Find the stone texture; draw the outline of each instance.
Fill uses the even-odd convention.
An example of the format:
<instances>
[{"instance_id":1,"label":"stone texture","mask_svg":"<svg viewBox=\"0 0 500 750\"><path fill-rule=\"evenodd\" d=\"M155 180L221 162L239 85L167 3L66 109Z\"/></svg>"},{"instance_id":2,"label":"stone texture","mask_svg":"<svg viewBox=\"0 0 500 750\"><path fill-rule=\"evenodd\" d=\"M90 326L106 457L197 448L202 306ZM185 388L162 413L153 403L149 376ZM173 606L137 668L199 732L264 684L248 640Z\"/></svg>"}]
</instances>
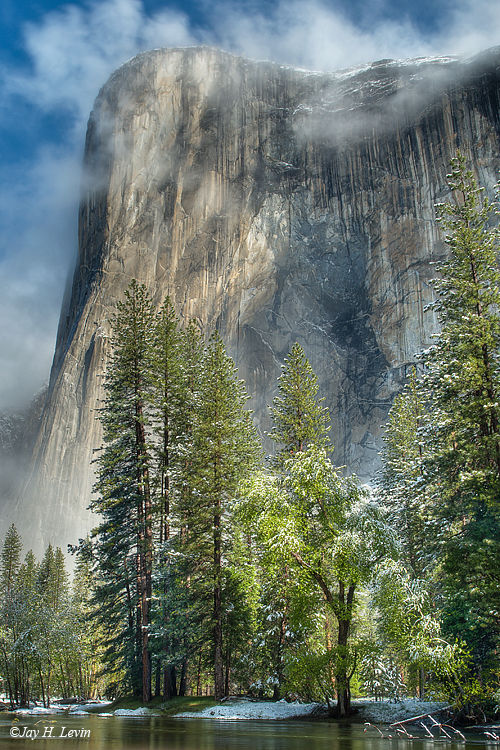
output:
<instances>
[{"instance_id":1,"label":"stone texture","mask_svg":"<svg viewBox=\"0 0 500 750\"><path fill-rule=\"evenodd\" d=\"M61 545L78 540L94 522L87 510L93 481L90 461L102 438L96 411L101 404L103 375L109 350L109 320L132 277L147 284L158 305L168 292L184 321L195 316L208 334L217 325L247 384L261 433L270 427L266 408L273 398L281 363L295 340L305 347L331 411L335 460L368 481L378 466L382 424L417 349L426 344L437 323L424 307L432 299L430 262L445 250L435 222L434 203L447 197L445 174L458 146L472 163L482 184L491 190L500 169L499 48L466 62L448 58L380 62L333 74L312 73L266 63L256 63L207 48L157 50L142 54L117 70L99 93L88 126L79 231L80 253L71 291L63 307L48 395L23 492L2 514L5 527L14 520L38 553L49 541Z\"/></svg>"}]
</instances>

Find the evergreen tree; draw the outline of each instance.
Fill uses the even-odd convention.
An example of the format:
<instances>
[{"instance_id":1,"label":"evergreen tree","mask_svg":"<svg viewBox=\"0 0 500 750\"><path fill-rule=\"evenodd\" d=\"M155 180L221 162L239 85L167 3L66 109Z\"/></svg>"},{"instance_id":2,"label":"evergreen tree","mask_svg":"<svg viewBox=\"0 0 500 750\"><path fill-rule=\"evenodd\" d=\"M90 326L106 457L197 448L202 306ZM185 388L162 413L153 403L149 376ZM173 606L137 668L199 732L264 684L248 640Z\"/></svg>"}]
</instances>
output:
<instances>
[{"instance_id":1,"label":"evergreen tree","mask_svg":"<svg viewBox=\"0 0 500 750\"><path fill-rule=\"evenodd\" d=\"M0 561L0 584L2 597L8 597L13 586L20 566L21 559L22 543L21 538L14 524L12 524L7 532L1 554Z\"/></svg>"},{"instance_id":2,"label":"evergreen tree","mask_svg":"<svg viewBox=\"0 0 500 750\"><path fill-rule=\"evenodd\" d=\"M387 427L382 488L402 534L406 561L416 577L434 572L435 582L439 584L441 609L437 623L448 640L465 639L472 652L478 675L497 650L500 635L497 619L492 613L500 607L500 528L496 517L500 493L500 415L498 398L500 394L500 274L498 268L499 229L493 220L494 208L484 196L473 175L466 167L464 158L458 153L448 179L454 199L437 207L448 250L446 257L435 265L439 275L433 282L437 295L431 308L436 312L441 328L432 346L421 354L421 376L411 379L403 394L395 400Z\"/></svg>"},{"instance_id":3,"label":"evergreen tree","mask_svg":"<svg viewBox=\"0 0 500 750\"><path fill-rule=\"evenodd\" d=\"M500 494L500 360L498 354L500 346L500 273L498 269L499 229L490 225L494 208L483 195L472 173L466 169L464 157L459 154L453 161L449 184L454 194L454 201L438 206L441 223L446 233L445 240L449 248L449 255L435 266L439 275L433 282L438 296L432 308L437 312L441 328L434 345L421 355L426 370L423 384L432 414L430 435L435 453L435 471L446 483L446 496L440 489L440 503L444 498L451 519L477 513L496 505Z\"/></svg>"},{"instance_id":4,"label":"evergreen tree","mask_svg":"<svg viewBox=\"0 0 500 750\"><path fill-rule=\"evenodd\" d=\"M308 445L326 446L329 427L329 417L327 409L321 405L324 399L317 400L318 382L309 362L299 344L295 343L284 365L282 374L278 381L279 393L273 401L273 406L270 410L273 421L273 428L269 436L276 442L284 445L277 455L278 462L290 455L305 450Z\"/></svg>"},{"instance_id":5,"label":"evergreen tree","mask_svg":"<svg viewBox=\"0 0 500 750\"><path fill-rule=\"evenodd\" d=\"M28 705L36 676L36 663L32 629L36 622L38 606L40 598L37 587L37 564L32 552L29 551L24 562L20 565L14 578L10 577L10 586L3 599L1 614L2 621L0 627L0 663L11 707ZM11 572L16 568L17 551L22 541L12 527L8 530L3 549L14 553L6 556L7 569Z\"/></svg>"},{"instance_id":6,"label":"evergreen tree","mask_svg":"<svg viewBox=\"0 0 500 750\"><path fill-rule=\"evenodd\" d=\"M154 345L154 365L155 379L154 420L156 425L158 465L156 484L157 492L157 511L159 527L155 594L160 601L160 610L156 615L155 638L158 670L163 667L163 692L165 699L178 695L176 666L181 665L180 694L184 692L188 655L192 647L192 627L189 615L189 592L186 586L190 573L180 561L185 535L185 519L179 516L178 507L183 504L179 499L186 487L183 477L189 476L185 460L192 437L193 402L203 349L200 331L192 320L184 333L179 330L179 322L169 298L167 298L159 313L155 330ZM157 693L160 689L160 675L157 670Z\"/></svg>"},{"instance_id":7,"label":"evergreen tree","mask_svg":"<svg viewBox=\"0 0 500 750\"><path fill-rule=\"evenodd\" d=\"M75 675L74 680L77 694L87 700L96 698L105 693L107 685L107 679L102 674L104 651L104 633L103 626L98 621L98 616L94 594L96 587L96 580L91 539L88 535L73 552L77 552L72 587L72 606L74 613L74 639Z\"/></svg>"},{"instance_id":8,"label":"evergreen tree","mask_svg":"<svg viewBox=\"0 0 500 750\"><path fill-rule=\"evenodd\" d=\"M445 597L444 624L450 634L466 638L472 650L478 671L485 665L487 656L497 649L499 634L497 619L490 614L500 607L500 532L497 516L500 493L500 274L498 268L499 228L493 221L493 209L460 154L453 161L449 184L455 199L438 207L449 255L436 266L439 276L434 283L438 296L434 305L442 327L434 345L421 355L425 367L422 382L423 399L429 404L429 427L425 436L430 449L425 464L428 485L432 499L432 510L437 525L443 571L442 583Z\"/></svg>"},{"instance_id":9,"label":"evergreen tree","mask_svg":"<svg viewBox=\"0 0 500 750\"><path fill-rule=\"evenodd\" d=\"M176 445L180 437L181 429L181 410L185 403L186 379L181 354L181 343L182 335L179 330L179 322L169 297L167 297L158 315L153 338L153 363L155 398L155 411L156 431L158 435L157 449L158 459L158 480L157 501L159 505L159 545L170 538L170 515L172 475L175 470Z\"/></svg>"},{"instance_id":10,"label":"evergreen tree","mask_svg":"<svg viewBox=\"0 0 500 750\"><path fill-rule=\"evenodd\" d=\"M117 314L113 320L113 353L106 380L107 399L101 414L105 444L98 461L98 477L94 490L100 497L94 500L91 507L104 517L96 532L100 559L102 566L101 596L118 608L114 619L121 619L126 641L120 652L128 654L129 670L135 690L139 689L135 675L134 663L139 667L142 698L147 702L151 696L151 662L149 645L153 552L153 522L150 445L148 441L147 428L153 381L152 374L152 342L154 327L154 309L146 289L133 280L125 293L125 301L117 304Z\"/></svg>"},{"instance_id":11,"label":"evergreen tree","mask_svg":"<svg viewBox=\"0 0 500 750\"><path fill-rule=\"evenodd\" d=\"M389 520L398 532L401 545L402 560L408 567L414 577L421 577L431 564L433 549L429 532L431 522L426 494L424 459L425 452L422 433L426 418L425 408L415 368L413 368L404 391L396 397L390 412L384 435L384 449L381 455L383 467L378 480L378 488L389 511Z\"/></svg>"},{"instance_id":12,"label":"evergreen tree","mask_svg":"<svg viewBox=\"0 0 500 750\"><path fill-rule=\"evenodd\" d=\"M223 643L222 613L224 549L230 530L228 515L230 503L236 496L239 483L245 473L254 468L258 461L260 450L250 414L245 408L247 399L242 382L236 379L234 364L226 354L222 340L217 330L210 338L204 355L196 398L192 434L192 442L187 469L191 491L187 505L183 510L188 522L188 534L190 553L199 572L210 575L212 595L212 642L214 657L215 698L220 700L224 696Z\"/></svg>"},{"instance_id":13,"label":"evergreen tree","mask_svg":"<svg viewBox=\"0 0 500 750\"><path fill-rule=\"evenodd\" d=\"M68 575L65 568L65 563L64 556L60 548L54 549L50 542L38 569L38 587L41 594L48 607L55 612L59 611L64 604L69 593L69 586Z\"/></svg>"}]
</instances>

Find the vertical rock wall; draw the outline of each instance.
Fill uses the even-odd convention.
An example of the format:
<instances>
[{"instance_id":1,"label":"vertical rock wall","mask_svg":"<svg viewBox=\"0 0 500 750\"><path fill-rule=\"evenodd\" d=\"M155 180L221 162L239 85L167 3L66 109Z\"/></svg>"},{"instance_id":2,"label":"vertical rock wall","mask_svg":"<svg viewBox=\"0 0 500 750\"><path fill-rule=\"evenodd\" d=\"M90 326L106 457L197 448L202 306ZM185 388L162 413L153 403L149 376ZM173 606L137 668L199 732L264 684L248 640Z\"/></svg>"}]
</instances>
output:
<instances>
[{"instance_id":1,"label":"vertical rock wall","mask_svg":"<svg viewBox=\"0 0 500 750\"><path fill-rule=\"evenodd\" d=\"M424 307L432 299L430 261L445 251L435 224L434 203L447 197L445 174L457 147L465 153L483 183L491 190L500 169L498 49L465 63L449 58L405 62L384 61L338 74L317 74L233 57L216 49L159 50L141 55L117 70L99 94L88 125L79 231L80 253L71 293L63 310L47 402L22 496L2 514L5 526L13 520L39 552L47 543L74 543L93 523L87 508L92 484L91 458L102 439L96 412L101 402L103 374L109 350L109 320L132 277L147 285L158 305L168 293L184 321L195 316L208 334L217 325L247 384L261 433L270 428L266 405L271 403L283 359L296 340L305 348L331 411L335 461L369 481L378 465L382 423L417 349L428 343L437 323Z\"/></svg>"}]
</instances>

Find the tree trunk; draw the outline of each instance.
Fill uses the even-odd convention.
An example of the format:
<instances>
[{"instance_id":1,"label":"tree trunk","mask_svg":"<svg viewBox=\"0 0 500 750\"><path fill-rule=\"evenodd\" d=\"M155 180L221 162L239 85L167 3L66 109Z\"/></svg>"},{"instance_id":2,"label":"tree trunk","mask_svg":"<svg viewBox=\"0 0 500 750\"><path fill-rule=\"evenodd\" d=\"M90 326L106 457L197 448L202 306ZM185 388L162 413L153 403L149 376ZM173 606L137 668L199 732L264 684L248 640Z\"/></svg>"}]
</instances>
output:
<instances>
[{"instance_id":1,"label":"tree trunk","mask_svg":"<svg viewBox=\"0 0 500 750\"><path fill-rule=\"evenodd\" d=\"M216 504L214 519L214 595L213 616L214 624L213 628L214 650L214 687L215 699L220 701L224 696L223 650L222 625L222 606L221 577L222 573L221 568L221 502L219 497Z\"/></svg>"},{"instance_id":2,"label":"tree trunk","mask_svg":"<svg viewBox=\"0 0 500 750\"><path fill-rule=\"evenodd\" d=\"M283 651L285 638L286 622L286 614L284 614L280 621L280 625L276 661L276 677L278 682L273 688L273 700L280 700L281 694L281 687L283 680Z\"/></svg>"},{"instance_id":3,"label":"tree trunk","mask_svg":"<svg viewBox=\"0 0 500 750\"><path fill-rule=\"evenodd\" d=\"M227 638L226 648L225 671L225 676L224 695L226 698L229 697L230 691L230 683L231 661L231 655L230 640L228 635Z\"/></svg>"},{"instance_id":4,"label":"tree trunk","mask_svg":"<svg viewBox=\"0 0 500 750\"><path fill-rule=\"evenodd\" d=\"M187 681L188 659L186 655L183 660L182 664L180 681L179 688L179 696L184 697L186 693L187 687Z\"/></svg>"},{"instance_id":5,"label":"tree trunk","mask_svg":"<svg viewBox=\"0 0 500 750\"><path fill-rule=\"evenodd\" d=\"M177 682L176 671L175 666L171 665L167 665L164 670L164 692L163 690L165 701L171 698L177 696Z\"/></svg>"},{"instance_id":6,"label":"tree trunk","mask_svg":"<svg viewBox=\"0 0 500 750\"><path fill-rule=\"evenodd\" d=\"M337 648L338 646L337 666L335 678L337 695L336 717L341 718L349 716L351 711L350 692L350 679L348 659L348 643L355 587L354 585L349 586L346 597L344 584L339 581L339 587L338 600L339 604L338 625L338 635Z\"/></svg>"},{"instance_id":7,"label":"tree trunk","mask_svg":"<svg viewBox=\"0 0 500 750\"><path fill-rule=\"evenodd\" d=\"M198 664L197 681L197 685L196 694L198 697L202 695L201 680L202 655L202 648L200 648L199 655Z\"/></svg>"}]
</instances>

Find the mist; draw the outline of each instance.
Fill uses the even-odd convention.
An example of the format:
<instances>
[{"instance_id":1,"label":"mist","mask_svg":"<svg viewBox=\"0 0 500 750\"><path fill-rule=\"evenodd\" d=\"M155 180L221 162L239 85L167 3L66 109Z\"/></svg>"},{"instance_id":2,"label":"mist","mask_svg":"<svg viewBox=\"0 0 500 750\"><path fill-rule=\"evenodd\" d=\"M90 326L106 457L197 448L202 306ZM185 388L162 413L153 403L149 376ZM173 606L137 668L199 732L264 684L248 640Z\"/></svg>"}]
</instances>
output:
<instances>
[{"instance_id":1,"label":"mist","mask_svg":"<svg viewBox=\"0 0 500 750\"><path fill-rule=\"evenodd\" d=\"M3 285L0 297L0 409L16 409L25 405L48 377L53 354L58 318L67 276L77 254L77 220L81 164L87 118L99 89L113 70L139 52L150 48L204 44L217 46L232 53L318 71L336 70L385 58L397 59L428 55L470 55L500 42L500 9L495 0L448 3L446 24L420 31L405 15L389 17L384 2L370 6L356 25L345 13L317 0L302 2L280 2L264 12L254 3L235 4L215 1L207 10L204 25L197 24L184 13L168 7L149 15L140 0L108 0L83 6L67 5L24 28L23 48L30 64L21 68L2 66L0 124L19 124L20 136L31 146L0 162L0 276Z\"/></svg>"}]
</instances>

